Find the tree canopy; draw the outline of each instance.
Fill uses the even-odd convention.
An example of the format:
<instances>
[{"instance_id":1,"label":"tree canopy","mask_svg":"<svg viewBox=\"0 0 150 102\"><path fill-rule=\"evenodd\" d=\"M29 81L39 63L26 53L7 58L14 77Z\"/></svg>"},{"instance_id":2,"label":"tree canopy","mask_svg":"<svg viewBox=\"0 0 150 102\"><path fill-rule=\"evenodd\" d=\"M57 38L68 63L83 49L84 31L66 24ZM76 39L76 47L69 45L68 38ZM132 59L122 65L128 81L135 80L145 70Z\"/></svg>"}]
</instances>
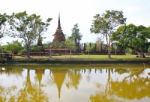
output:
<instances>
[{"instance_id":1,"label":"tree canopy","mask_svg":"<svg viewBox=\"0 0 150 102\"><path fill-rule=\"evenodd\" d=\"M76 51L79 51L80 49L80 41L82 37L81 33L80 35L80 30L78 26L78 24L75 24L72 29L72 34L70 38L72 39L75 44L76 48Z\"/></svg>"},{"instance_id":2,"label":"tree canopy","mask_svg":"<svg viewBox=\"0 0 150 102\"><path fill-rule=\"evenodd\" d=\"M113 11L107 10L106 12L101 15L100 14L96 14L94 17L93 24L92 22L91 28L92 29L90 29L92 33L101 34L104 36L107 44L108 50L108 54L109 56L107 57L111 58L111 42L112 44L111 38L112 34L118 26L125 23L126 19L126 17L125 19L122 11L111 10Z\"/></svg>"},{"instance_id":3,"label":"tree canopy","mask_svg":"<svg viewBox=\"0 0 150 102\"><path fill-rule=\"evenodd\" d=\"M29 59L30 57L30 47L32 43L33 45L33 42L37 40L37 36L38 38L44 30L45 29L44 27L49 25L49 22L52 20L49 18L46 23L43 23L40 16L35 14L28 15L26 12L20 12L18 13L13 13L10 18L10 22L9 22L11 26L11 30L12 30L10 35L13 37L17 37L23 39L25 45L27 56Z\"/></svg>"},{"instance_id":4,"label":"tree canopy","mask_svg":"<svg viewBox=\"0 0 150 102\"><path fill-rule=\"evenodd\" d=\"M112 40L115 40L119 42L119 44L125 48L129 48L136 52L137 53L141 55L141 57L145 57L144 54L148 48L147 44L148 42L149 37L150 39L150 29L149 27L147 28L143 26L142 25L138 26L131 24L127 25L124 25L119 27L116 32L113 33Z\"/></svg>"}]
</instances>

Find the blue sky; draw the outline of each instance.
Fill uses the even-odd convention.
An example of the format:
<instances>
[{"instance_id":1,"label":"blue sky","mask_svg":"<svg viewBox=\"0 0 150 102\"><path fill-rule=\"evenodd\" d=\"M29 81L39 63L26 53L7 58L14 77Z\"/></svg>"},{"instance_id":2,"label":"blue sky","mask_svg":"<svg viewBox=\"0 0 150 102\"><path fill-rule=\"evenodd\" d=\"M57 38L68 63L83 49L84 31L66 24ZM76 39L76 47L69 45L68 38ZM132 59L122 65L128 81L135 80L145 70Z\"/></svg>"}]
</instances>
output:
<instances>
[{"instance_id":1,"label":"blue sky","mask_svg":"<svg viewBox=\"0 0 150 102\"><path fill-rule=\"evenodd\" d=\"M52 41L53 37L52 35L54 34L57 27L58 12L59 13L60 11L61 18L61 22L63 30L67 37L71 35L71 30L74 24L77 23L79 24L80 31L83 37L81 42L95 42L97 39L98 35L92 34L90 32L90 28L93 18L94 15L98 13L101 14L106 10L122 10L124 13L124 15L127 19L127 24L132 23L137 25L141 25L150 26L150 13L149 15L150 7L150 0L0 0L0 13L6 13L10 14L13 12L17 12L26 11L30 14L35 13L41 15L42 18L45 19L49 17L53 18L53 19L50 26L48 32L43 36L45 37L44 42L48 42ZM5 43L14 40L14 39L6 37L1 40L2 43Z\"/></svg>"}]
</instances>

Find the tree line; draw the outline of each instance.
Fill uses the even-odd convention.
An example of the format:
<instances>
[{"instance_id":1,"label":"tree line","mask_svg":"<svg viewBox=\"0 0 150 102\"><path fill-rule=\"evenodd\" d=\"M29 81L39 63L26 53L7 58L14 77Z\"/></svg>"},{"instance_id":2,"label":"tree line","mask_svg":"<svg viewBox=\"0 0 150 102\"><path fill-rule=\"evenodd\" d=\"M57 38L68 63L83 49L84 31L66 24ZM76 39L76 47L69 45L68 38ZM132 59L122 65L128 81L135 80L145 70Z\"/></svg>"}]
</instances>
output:
<instances>
[{"instance_id":1,"label":"tree line","mask_svg":"<svg viewBox=\"0 0 150 102\"><path fill-rule=\"evenodd\" d=\"M41 35L46 31L48 26L49 26L50 22L52 19L53 18L49 18L45 21L42 21L41 17L39 15L33 14L30 15L28 14L24 11L25 12L14 13L11 15L4 14L0 14L0 37L2 37L6 34L10 36L15 38L18 37L16 38L21 38L23 41L25 49L27 53L27 57L30 58L30 49L33 42L38 39L38 43L40 44L42 42L40 42L42 38L42 36Z\"/></svg>"},{"instance_id":2,"label":"tree line","mask_svg":"<svg viewBox=\"0 0 150 102\"><path fill-rule=\"evenodd\" d=\"M126 18L124 16L122 11L111 10L106 10L102 15L98 14L95 15L92 24L91 29L90 29L92 33L99 34L103 35L105 39L107 46L108 53L108 57L111 58L111 48L114 41L120 46L124 49L130 49L134 51L135 53L139 54L139 57L145 57L145 55L144 53L148 51L149 44L148 39L150 39L150 27L146 27L142 25L138 26L137 26L133 24L126 24Z\"/></svg>"},{"instance_id":3,"label":"tree line","mask_svg":"<svg viewBox=\"0 0 150 102\"><path fill-rule=\"evenodd\" d=\"M22 42L20 43L19 41L15 41L11 43L7 43L7 46L3 46L6 51L10 51L13 53L17 53L21 50L25 50L22 52L26 52L28 58L30 58L30 52L33 51L40 51L43 49L42 45L44 45L44 48L49 48L51 44L55 48L64 47L80 53L84 51L84 53L95 52L99 49L104 49L108 54L108 58L111 58L111 54L114 50L115 49L130 50L135 53L139 55L139 57L145 57L145 52L147 52L149 47L149 43L148 40L150 37L150 27L146 27L142 25L138 26L137 26L133 24L126 24L126 22L127 18L125 18L122 11L111 10L107 10L102 14L96 14L93 18L93 19L90 30L92 34L93 33L102 35L104 39L102 39L101 44L102 47L98 46L98 41L93 44L94 43L87 43L81 44L82 35L79 28L78 24L75 24L72 29L72 33L71 36L67 37L65 42L58 46L56 43L56 46L52 43L43 44L42 41L44 38L42 37L43 35L47 30L49 26L52 19L53 18L47 18L44 22L41 17L41 16L34 14L29 15L24 11L25 12L14 13L10 15L4 14L0 14L0 38L7 35L16 38L21 38ZM37 41L37 45L32 44L36 41ZM23 42L24 46L23 48L21 43Z\"/></svg>"}]
</instances>

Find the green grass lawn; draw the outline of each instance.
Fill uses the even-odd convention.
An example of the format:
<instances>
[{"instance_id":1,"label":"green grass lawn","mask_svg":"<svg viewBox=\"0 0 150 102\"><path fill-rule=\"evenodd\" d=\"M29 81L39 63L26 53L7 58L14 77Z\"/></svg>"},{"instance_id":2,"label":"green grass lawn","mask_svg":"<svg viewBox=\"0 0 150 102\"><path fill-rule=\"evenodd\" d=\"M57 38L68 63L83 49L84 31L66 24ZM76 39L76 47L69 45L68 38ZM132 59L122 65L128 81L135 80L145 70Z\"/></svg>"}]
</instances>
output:
<instances>
[{"instance_id":1,"label":"green grass lawn","mask_svg":"<svg viewBox=\"0 0 150 102\"><path fill-rule=\"evenodd\" d=\"M150 58L149 57L145 58L137 58L136 55L112 55L112 58L110 59L108 57L108 55L70 55L72 56L68 55L63 55L61 56L54 56L51 58L58 59L63 59L78 60L101 60L99 61L108 60L108 61L111 60L150 60Z\"/></svg>"},{"instance_id":2,"label":"green grass lawn","mask_svg":"<svg viewBox=\"0 0 150 102\"><path fill-rule=\"evenodd\" d=\"M144 58L137 58L136 55L112 55L112 59L108 59L108 55L61 55L59 56L51 56L51 60L82 60L87 61L85 60L90 61L88 60L93 61L120 61L125 60L123 61L128 61L137 60L135 61L140 60L150 60L150 57ZM40 60L38 61L48 60L49 58L49 56L31 56L31 60ZM26 60L26 58L24 57L18 56L14 56L14 60Z\"/></svg>"}]
</instances>

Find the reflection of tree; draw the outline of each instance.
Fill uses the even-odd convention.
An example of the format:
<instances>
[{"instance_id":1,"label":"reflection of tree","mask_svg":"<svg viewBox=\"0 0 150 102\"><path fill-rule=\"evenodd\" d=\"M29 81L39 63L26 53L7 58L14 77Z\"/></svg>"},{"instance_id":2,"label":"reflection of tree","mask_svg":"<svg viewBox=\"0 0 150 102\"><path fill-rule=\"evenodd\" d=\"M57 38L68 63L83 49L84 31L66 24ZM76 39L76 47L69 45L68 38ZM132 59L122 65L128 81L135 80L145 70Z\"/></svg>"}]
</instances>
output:
<instances>
[{"instance_id":1,"label":"reflection of tree","mask_svg":"<svg viewBox=\"0 0 150 102\"><path fill-rule=\"evenodd\" d=\"M91 78L90 76L92 69L91 68L87 70L88 75L87 76L87 81L90 82ZM95 69L95 71L96 71L96 70Z\"/></svg>"},{"instance_id":2,"label":"reflection of tree","mask_svg":"<svg viewBox=\"0 0 150 102\"><path fill-rule=\"evenodd\" d=\"M8 87L4 86L0 86L0 102L15 102L16 98L15 94L14 96L14 91L16 91L17 87L12 85L13 86ZM23 70L22 68L17 68L13 66L9 67L11 66L0 66L0 74L4 74L8 76L9 78L11 75L20 76L22 74Z\"/></svg>"},{"instance_id":3,"label":"reflection of tree","mask_svg":"<svg viewBox=\"0 0 150 102\"><path fill-rule=\"evenodd\" d=\"M69 83L68 81L67 86L68 88L72 86L76 89L77 89L81 79L80 69L79 71L77 70L70 70L68 74L69 79Z\"/></svg>"},{"instance_id":4,"label":"reflection of tree","mask_svg":"<svg viewBox=\"0 0 150 102\"><path fill-rule=\"evenodd\" d=\"M127 78L126 76L123 81L112 81L111 84L111 88L114 94L118 95L118 96L130 99L138 98L139 99L147 96L150 97L150 79L148 77L146 78L139 76L143 71L143 69L135 69L137 70L133 69L135 70L132 69L130 74ZM129 77L129 81L128 79Z\"/></svg>"},{"instance_id":5,"label":"reflection of tree","mask_svg":"<svg viewBox=\"0 0 150 102\"><path fill-rule=\"evenodd\" d=\"M105 91L105 93L106 95L111 94L111 83L110 83L112 79L111 76L111 72L113 72L113 69L107 68L109 69L106 69L107 74L108 73L106 86Z\"/></svg>"},{"instance_id":6,"label":"reflection of tree","mask_svg":"<svg viewBox=\"0 0 150 102\"><path fill-rule=\"evenodd\" d=\"M124 98L133 99L137 98L139 99L147 96L150 97L150 79L146 78L139 78L131 82L126 81L120 82L112 82L111 85L112 83L112 88L111 88L114 93L115 94L119 96Z\"/></svg>"},{"instance_id":7,"label":"reflection of tree","mask_svg":"<svg viewBox=\"0 0 150 102\"><path fill-rule=\"evenodd\" d=\"M17 75L21 75L21 74L23 70L22 68L10 67L6 66L8 67L3 66L5 67L0 67L0 73L4 73L9 75L12 74Z\"/></svg>"},{"instance_id":8,"label":"reflection of tree","mask_svg":"<svg viewBox=\"0 0 150 102\"><path fill-rule=\"evenodd\" d=\"M58 96L60 99L61 95L61 89L64 82L65 78L66 75L68 70L64 69L52 69L50 70L52 74L52 79L55 84L56 84L58 91Z\"/></svg>"},{"instance_id":9,"label":"reflection of tree","mask_svg":"<svg viewBox=\"0 0 150 102\"><path fill-rule=\"evenodd\" d=\"M90 96L90 102L116 102L114 99L110 98L103 94L97 93L97 94Z\"/></svg>"},{"instance_id":10,"label":"reflection of tree","mask_svg":"<svg viewBox=\"0 0 150 102\"><path fill-rule=\"evenodd\" d=\"M15 95L14 97L13 92L17 89L15 88L17 87L13 86L6 88L2 86L0 86L0 102L7 102L5 101L10 102L15 102Z\"/></svg>"},{"instance_id":11,"label":"reflection of tree","mask_svg":"<svg viewBox=\"0 0 150 102\"><path fill-rule=\"evenodd\" d=\"M129 78L133 79L131 78L136 77L137 77L145 70L145 66L144 68L119 68L115 69L115 73L116 72L121 75L125 73L126 73L130 74L123 79L125 80Z\"/></svg>"},{"instance_id":12,"label":"reflection of tree","mask_svg":"<svg viewBox=\"0 0 150 102\"><path fill-rule=\"evenodd\" d=\"M139 77L139 76L144 70L144 68L139 68L141 69L130 69L128 73L130 73L129 76L125 77L124 80L128 79L128 78L132 79L133 78Z\"/></svg>"},{"instance_id":13,"label":"reflection of tree","mask_svg":"<svg viewBox=\"0 0 150 102\"><path fill-rule=\"evenodd\" d=\"M146 97L150 97L150 80L147 76L143 76L144 68L129 68L125 69L114 69L116 70L107 69L108 76L106 85L105 90L105 92L102 92L98 91L95 95L91 95L90 97L90 101L93 102L119 102L124 98L131 100L134 99L140 99ZM125 73L127 74L123 75L123 79L122 77L121 80L116 80L111 78L111 72L112 72L114 71L121 75ZM120 99L118 98L113 98L114 95L118 96L116 97L121 97Z\"/></svg>"},{"instance_id":14,"label":"reflection of tree","mask_svg":"<svg viewBox=\"0 0 150 102\"><path fill-rule=\"evenodd\" d=\"M112 78L111 77L111 73L113 73L113 69L109 68L106 69L107 76L107 80L106 85L104 91L105 92L98 92L94 95L91 95L90 98L90 102L115 102L118 101L111 97L112 93L111 92L111 84ZM98 70L100 71L101 74L102 72L102 70Z\"/></svg>"},{"instance_id":15,"label":"reflection of tree","mask_svg":"<svg viewBox=\"0 0 150 102\"><path fill-rule=\"evenodd\" d=\"M26 79L25 86L21 91L20 89L20 93L18 97L18 102L48 102L48 98L46 96L43 92L43 91L39 89L38 85L35 84L35 85L32 84L30 78L30 69L27 69L27 75Z\"/></svg>"}]
</instances>

